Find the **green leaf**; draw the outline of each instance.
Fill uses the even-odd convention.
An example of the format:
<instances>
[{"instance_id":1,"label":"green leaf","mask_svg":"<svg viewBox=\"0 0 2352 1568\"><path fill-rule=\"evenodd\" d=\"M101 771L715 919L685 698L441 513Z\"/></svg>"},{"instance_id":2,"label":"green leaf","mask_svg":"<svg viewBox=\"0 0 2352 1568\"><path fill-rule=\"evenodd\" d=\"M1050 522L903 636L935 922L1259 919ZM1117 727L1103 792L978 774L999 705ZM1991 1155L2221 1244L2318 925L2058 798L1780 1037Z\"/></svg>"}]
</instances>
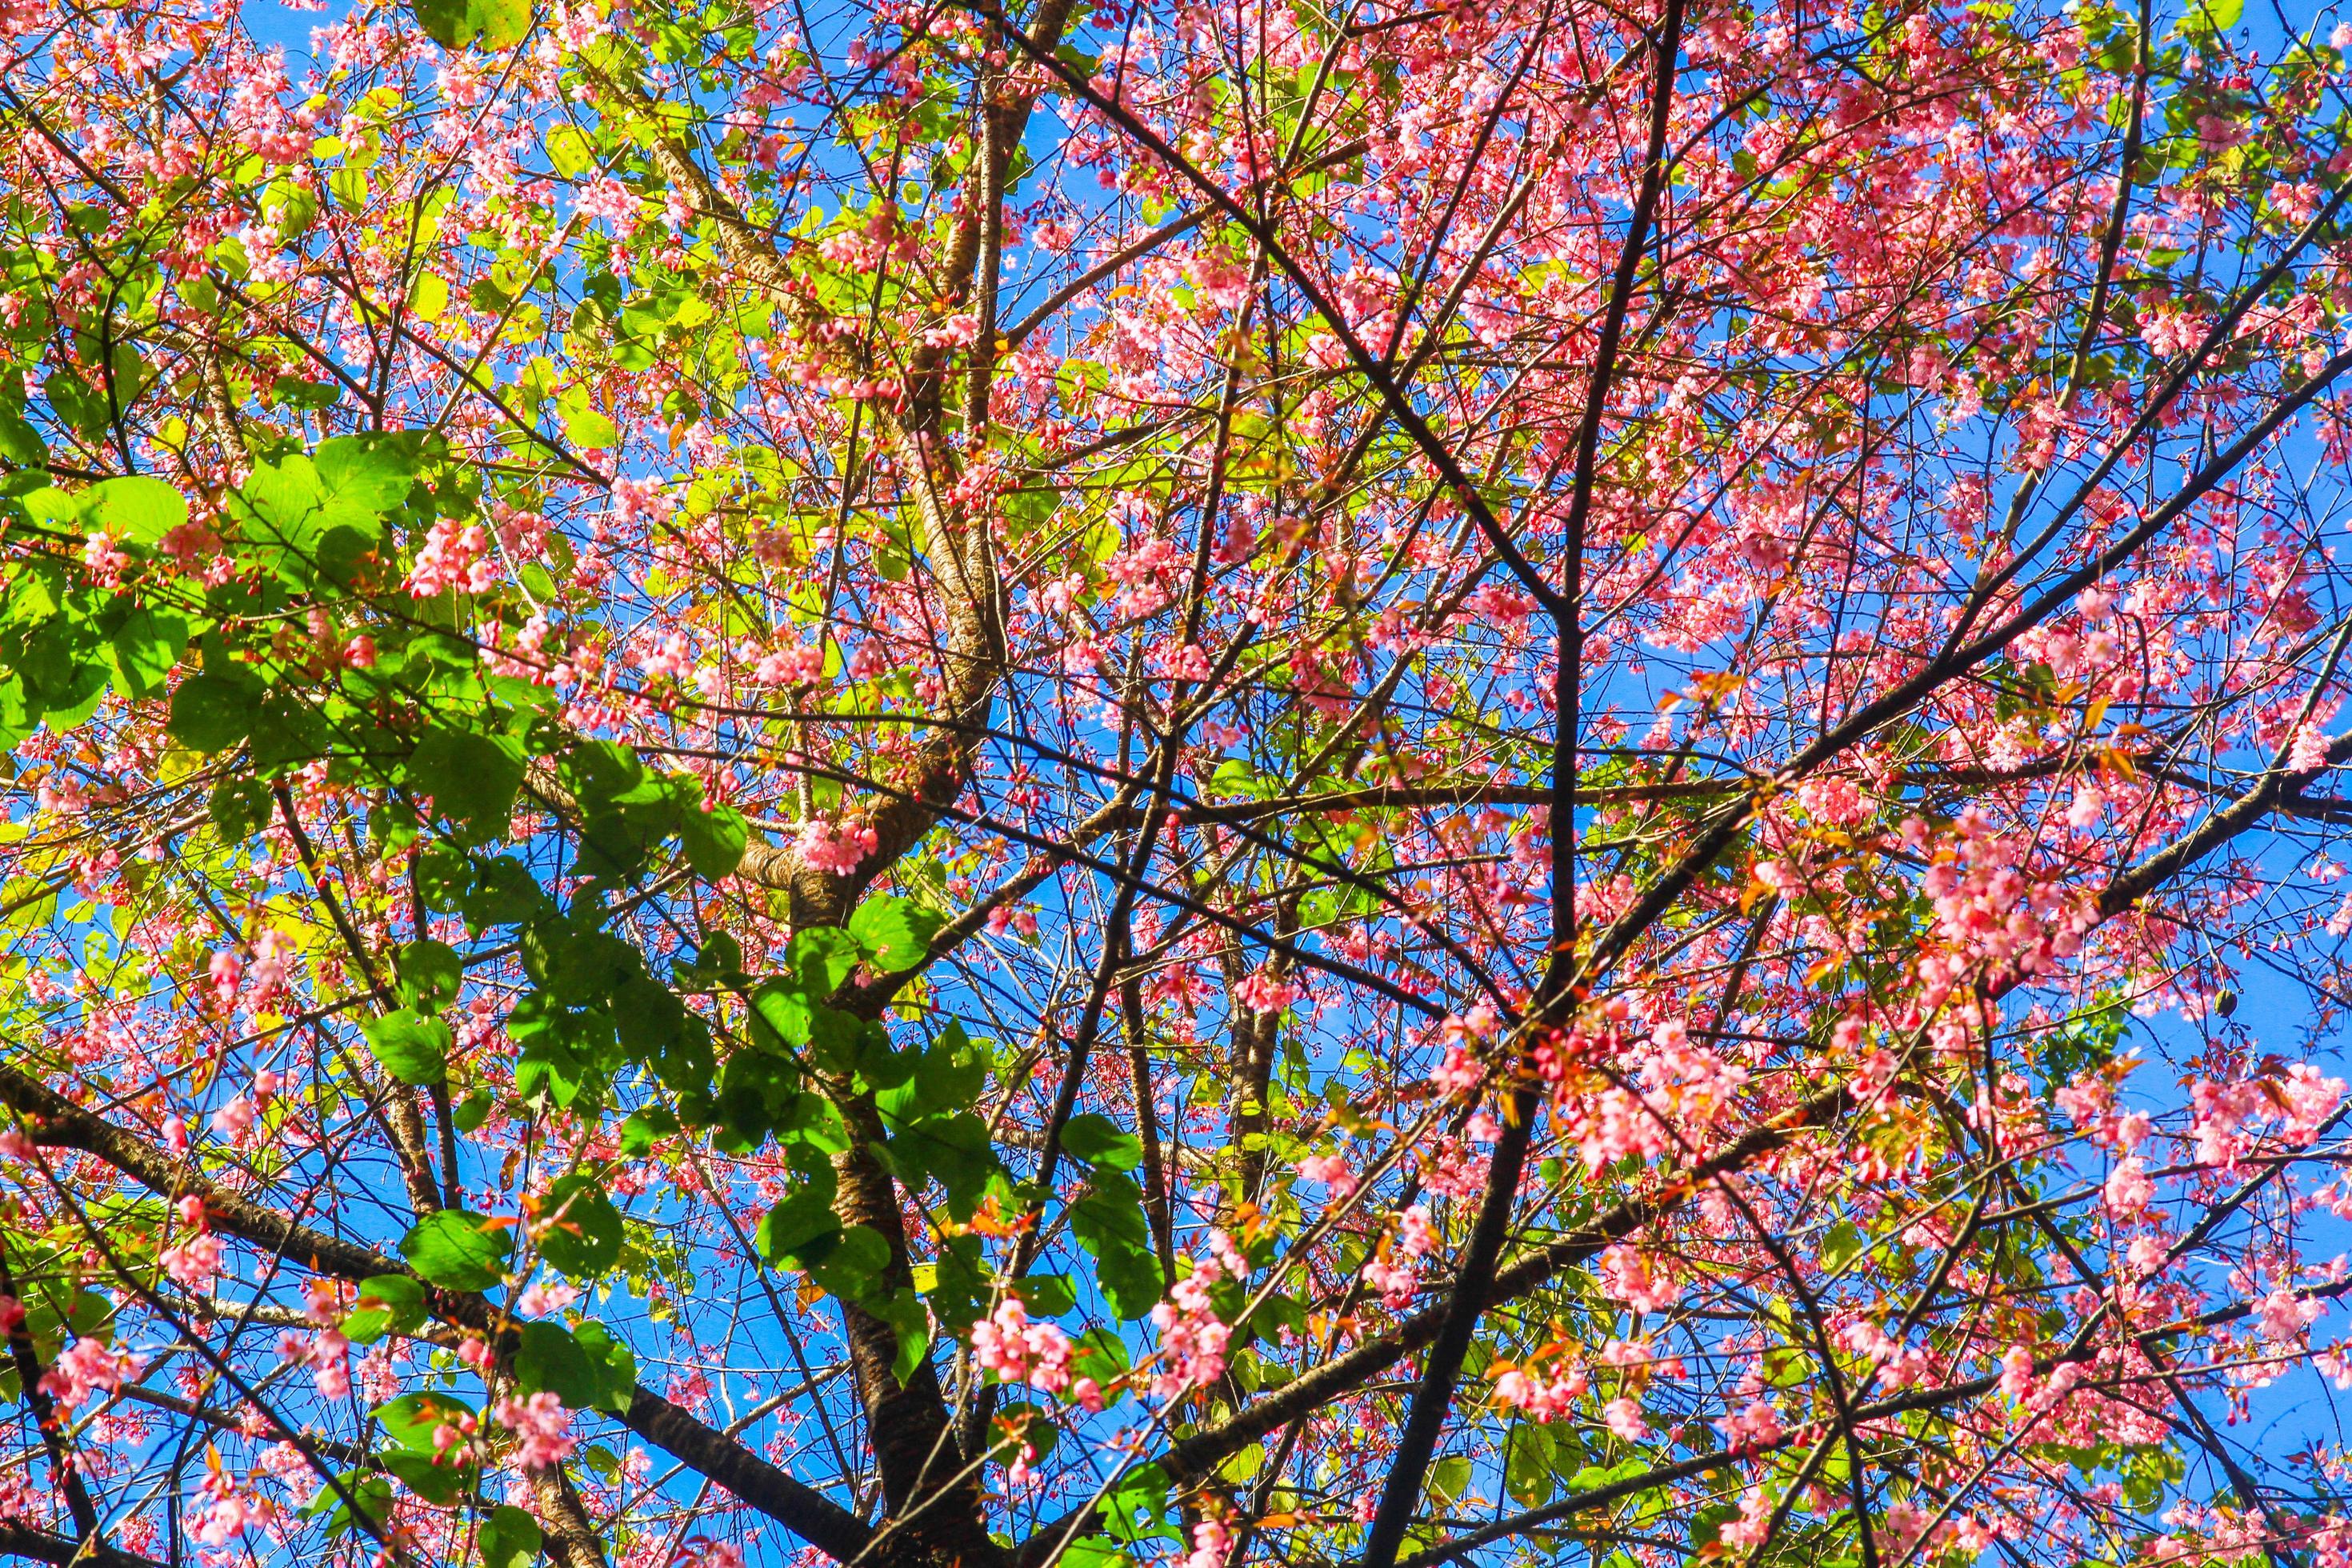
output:
<instances>
[{"instance_id":1,"label":"green leaf","mask_svg":"<svg viewBox=\"0 0 2352 1568\"><path fill-rule=\"evenodd\" d=\"M77 594L61 604L37 585L21 607L12 603L9 618L26 631L15 671L23 680L28 702L46 714L52 730L60 733L93 711L108 688L111 661L94 618L88 614L87 601Z\"/></svg>"},{"instance_id":2,"label":"green leaf","mask_svg":"<svg viewBox=\"0 0 2352 1568\"><path fill-rule=\"evenodd\" d=\"M655 1060L670 1052L688 1026L688 1016L683 1004L666 987L645 976L631 976L615 991L613 1002L621 1045L633 1061Z\"/></svg>"},{"instance_id":3,"label":"green leaf","mask_svg":"<svg viewBox=\"0 0 2352 1568\"><path fill-rule=\"evenodd\" d=\"M397 953L395 967L400 994L411 1005L431 1010L446 1006L457 1000L462 982L463 963L457 952L447 944L429 939L420 939L405 944Z\"/></svg>"},{"instance_id":4,"label":"green leaf","mask_svg":"<svg viewBox=\"0 0 2352 1568\"><path fill-rule=\"evenodd\" d=\"M852 1225L843 1229L830 1245L817 1244L803 1250L800 1266L820 1288L839 1299L874 1310L883 1304L877 1284L889 1261L889 1245L879 1232L865 1225Z\"/></svg>"},{"instance_id":5,"label":"green leaf","mask_svg":"<svg viewBox=\"0 0 2352 1568\"><path fill-rule=\"evenodd\" d=\"M446 1056L454 1039L446 1025L404 1007L362 1026L372 1052L395 1079L409 1086L424 1087L443 1081L446 1072Z\"/></svg>"},{"instance_id":6,"label":"green leaf","mask_svg":"<svg viewBox=\"0 0 2352 1568\"><path fill-rule=\"evenodd\" d=\"M433 1434L441 1425L453 1423L474 1413L470 1406L453 1395L435 1390L401 1396L375 1408L373 1413L389 1440L401 1447L429 1454L434 1452Z\"/></svg>"},{"instance_id":7,"label":"green leaf","mask_svg":"<svg viewBox=\"0 0 2352 1568\"><path fill-rule=\"evenodd\" d=\"M52 373L43 384L43 396L74 431L85 437L94 436L103 429L110 416L108 400L102 392L93 389L69 372L61 369Z\"/></svg>"},{"instance_id":8,"label":"green leaf","mask_svg":"<svg viewBox=\"0 0 2352 1568\"><path fill-rule=\"evenodd\" d=\"M1148 1315L1161 1295L1162 1282L1159 1264L1152 1251L1139 1190L1126 1175L1098 1171L1093 1190L1069 1208L1071 1229L1082 1247L1097 1259L1097 1281L1115 1312L1122 1319L1138 1319Z\"/></svg>"},{"instance_id":9,"label":"green leaf","mask_svg":"<svg viewBox=\"0 0 2352 1568\"><path fill-rule=\"evenodd\" d=\"M1016 1295L1033 1318L1059 1318L1075 1310L1076 1303L1075 1288L1068 1276L1056 1274L1038 1275L1034 1273L1006 1286L1009 1293Z\"/></svg>"},{"instance_id":10,"label":"green leaf","mask_svg":"<svg viewBox=\"0 0 2352 1568\"><path fill-rule=\"evenodd\" d=\"M1553 1441L1548 1426L1533 1423L1519 1423L1509 1433L1505 1468L1506 1487L1511 1498L1524 1508L1537 1508L1549 1501L1556 1489L1559 1479Z\"/></svg>"},{"instance_id":11,"label":"green leaf","mask_svg":"<svg viewBox=\"0 0 2352 1568\"><path fill-rule=\"evenodd\" d=\"M898 1342L892 1373L903 1386L928 1358L930 1345L930 1321L919 1298L910 1289L903 1288L878 1304L875 1314L891 1326Z\"/></svg>"},{"instance_id":12,"label":"green leaf","mask_svg":"<svg viewBox=\"0 0 2352 1568\"><path fill-rule=\"evenodd\" d=\"M774 1264L796 1264L802 1257L822 1245L830 1245L840 1234L843 1226L832 1209L833 1192L829 1186L807 1185L794 1190L772 1207L758 1227L754 1240L762 1258Z\"/></svg>"},{"instance_id":13,"label":"green leaf","mask_svg":"<svg viewBox=\"0 0 2352 1568\"><path fill-rule=\"evenodd\" d=\"M312 526L325 495L318 480L318 468L305 456L291 456L280 463L260 463L236 495L254 518L254 532L278 545L307 546L319 530Z\"/></svg>"},{"instance_id":14,"label":"green leaf","mask_svg":"<svg viewBox=\"0 0 2352 1568\"><path fill-rule=\"evenodd\" d=\"M474 1466L450 1463L440 1456L392 1451L379 1456L384 1468L425 1501L444 1507L453 1503L467 1490Z\"/></svg>"},{"instance_id":15,"label":"green leaf","mask_svg":"<svg viewBox=\"0 0 2352 1568\"><path fill-rule=\"evenodd\" d=\"M556 124L546 134L543 144L552 168L562 178L572 179L594 164L593 154L586 138L577 126L567 124Z\"/></svg>"},{"instance_id":16,"label":"green leaf","mask_svg":"<svg viewBox=\"0 0 2352 1568\"><path fill-rule=\"evenodd\" d=\"M539 1524L526 1510L511 1505L500 1505L493 1509L479 1529L478 1555L482 1568L530 1568L541 1551L544 1540Z\"/></svg>"},{"instance_id":17,"label":"green leaf","mask_svg":"<svg viewBox=\"0 0 2352 1568\"><path fill-rule=\"evenodd\" d=\"M185 499L171 485L146 476L127 476L105 480L90 487L81 497L85 512L111 536L152 546L188 520Z\"/></svg>"},{"instance_id":18,"label":"green leaf","mask_svg":"<svg viewBox=\"0 0 2352 1568\"><path fill-rule=\"evenodd\" d=\"M211 820L226 843L239 843L248 838L269 820L275 804L267 782L248 775L235 775L220 780L207 796Z\"/></svg>"},{"instance_id":19,"label":"green leaf","mask_svg":"<svg viewBox=\"0 0 2352 1568\"><path fill-rule=\"evenodd\" d=\"M740 865L749 843L749 826L742 815L732 807L721 805L704 811L689 812L680 820L679 834L688 863L699 877L714 879L732 874Z\"/></svg>"},{"instance_id":20,"label":"green leaf","mask_svg":"<svg viewBox=\"0 0 2352 1568\"><path fill-rule=\"evenodd\" d=\"M682 989L702 991L730 988L740 984L745 961L739 940L720 930L706 935L691 963L681 963L675 976Z\"/></svg>"},{"instance_id":21,"label":"green leaf","mask_svg":"<svg viewBox=\"0 0 2352 1568\"><path fill-rule=\"evenodd\" d=\"M602 1077L567 1044L563 1035L572 1031L569 1023L541 1031L525 1045L516 1063L515 1093L526 1104L543 1098L562 1110L583 1103L583 1111L601 1102Z\"/></svg>"},{"instance_id":22,"label":"green leaf","mask_svg":"<svg viewBox=\"0 0 2352 1568\"><path fill-rule=\"evenodd\" d=\"M634 1397L635 1382L635 1365L633 1353L626 1345L614 1339L601 1322L591 1321L580 1323L573 1329L574 1339L599 1371L603 1392L598 1408L616 1413L627 1410Z\"/></svg>"},{"instance_id":23,"label":"green leaf","mask_svg":"<svg viewBox=\"0 0 2352 1568\"><path fill-rule=\"evenodd\" d=\"M1171 1485L1167 1473L1157 1465L1144 1464L1126 1471L1104 1495L1099 1505L1108 1534L1116 1540L1133 1543L1160 1536L1171 1510Z\"/></svg>"},{"instance_id":24,"label":"green leaf","mask_svg":"<svg viewBox=\"0 0 2352 1568\"><path fill-rule=\"evenodd\" d=\"M353 1470L340 1476L340 1489L322 1489L310 1507L330 1510L324 1531L331 1539L365 1528L352 1515L352 1506L372 1526L366 1533L379 1535L393 1509L393 1490L389 1477Z\"/></svg>"},{"instance_id":25,"label":"green leaf","mask_svg":"<svg viewBox=\"0 0 2352 1568\"><path fill-rule=\"evenodd\" d=\"M927 1117L890 1134L887 1148L910 1178L928 1174L946 1188L949 1211L960 1220L971 1216L992 1177L1003 1171L985 1123L974 1111L963 1111Z\"/></svg>"},{"instance_id":26,"label":"green leaf","mask_svg":"<svg viewBox=\"0 0 2352 1568\"><path fill-rule=\"evenodd\" d=\"M461 895L458 902L468 926L478 931L500 925L516 924L526 921L548 904L547 896L524 866L510 857L501 856L483 863L472 876L470 890Z\"/></svg>"},{"instance_id":27,"label":"green leaf","mask_svg":"<svg viewBox=\"0 0 2352 1568\"><path fill-rule=\"evenodd\" d=\"M811 927L793 933L787 953L795 978L814 995L827 995L835 991L856 968L862 956L861 944L849 933L837 928Z\"/></svg>"},{"instance_id":28,"label":"green leaf","mask_svg":"<svg viewBox=\"0 0 2352 1568\"><path fill-rule=\"evenodd\" d=\"M37 430L22 417L23 406L21 399L0 399L0 459L24 469L39 469L47 467L47 451Z\"/></svg>"},{"instance_id":29,"label":"green leaf","mask_svg":"<svg viewBox=\"0 0 2352 1568\"><path fill-rule=\"evenodd\" d=\"M584 1175L572 1175L553 1184L546 1203L547 1213L561 1215L539 1236L541 1257L569 1278L583 1282L606 1273L618 1259L624 1241L621 1215L600 1184Z\"/></svg>"},{"instance_id":30,"label":"green leaf","mask_svg":"<svg viewBox=\"0 0 2352 1568\"><path fill-rule=\"evenodd\" d=\"M580 836L579 873L608 881L625 881L635 878L644 868L663 830L659 826L647 822L638 814L591 809L586 814Z\"/></svg>"},{"instance_id":31,"label":"green leaf","mask_svg":"<svg viewBox=\"0 0 2352 1568\"><path fill-rule=\"evenodd\" d=\"M312 456L330 523L378 518L404 503L413 487L417 468L410 449L414 437L376 434L340 437L322 443Z\"/></svg>"},{"instance_id":32,"label":"green leaf","mask_svg":"<svg viewBox=\"0 0 2352 1568\"><path fill-rule=\"evenodd\" d=\"M601 811L618 805L653 804L666 797L660 776L649 773L635 752L615 742L578 741L566 750L562 760L565 777L585 811Z\"/></svg>"},{"instance_id":33,"label":"green leaf","mask_svg":"<svg viewBox=\"0 0 2352 1568\"><path fill-rule=\"evenodd\" d=\"M1082 1112L1071 1117L1063 1132L1063 1149L1071 1156L1094 1165L1120 1170L1133 1170L1143 1162L1143 1145L1139 1136L1122 1130L1107 1118L1094 1112Z\"/></svg>"},{"instance_id":34,"label":"green leaf","mask_svg":"<svg viewBox=\"0 0 2352 1568\"><path fill-rule=\"evenodd\" d=\"M524 1393L554 1392L571 1409L589 1408L595 1377L582 1349L565 1326L556 1321L542 1320L525 1322L520 1328L515 1366L518 1382Z\"/></svg>"},{"instance_id":35,"label":"green leaf","mask_svg":"<svg viewBox=\"0 0 2352 1568\"><path fill-rule=\"evenodd\" d=\"M425 1321L423 1287L418 1281L404 1275L375 1276L362 1282L353 1310L346 1316L341 1331L355 1342L371 1343L390 1332L411 1333Z\"/></svg>"},{"instance_id":36,"label":"green leaf","mask_svg":"<svg viewBox=\"0 0 2352 1568\"><path fill-rule=\"evenodd\" d=\"M446 311L449 300L449 287L446 279L437 274L427 272L418 275L412 285L408 307L411 313L421 320L429 322L438 321Z\"/></svg>"},{"instance_id":37,"label":"green leaf","mask_svg":"<svg viewBox=\"0 0 2352 1568\"><path fill-rule=\"evenodd\" d=\"M944 923L943 918L899 896L881 895L867 899L854 910L847 926L878 970L892 973L915 967L926 956L929 942Z\"/></svg>"},{"instance_id":38,"label":"green leaf","mask_svg":"<svg viewBox=\"0 0 2352 1568\"><path fill-rule=\"evenodd\" d=\"M903 1088L917 1072L929 1054L919 1049L900 1049L885 1030L868 1033L862 1043L856 1065L858 1076L872 1089L887 1092ZM886 1121L893 1119L902 1123L921 1114L928 1105L919 1105L909 1114L902 1105L894 1104L886 1115Z\"/></svg>"},{"instance_id":39,"label":"green leaf","mask_svg":"<svg viewBox=\"0 0 2352 1568\"><path fill-rule=\"evenodd\" d=\"M569 1007L589 1007L609 1001L642 973L641 961L633 947L585 920L550 920L534 923L524 936L522 956L527 971L538 979L554 1002Z\"/></svg>"},{"instance_id":40,"label":"green leaf","mask_svg":"<svg viewBox=\"0 0 2352 1568\"><path fill-rule=\"evenodd\" d=\"M634 1355L599 1323L586 1321L569 1331L558 1322L542 1320L522 1324L516 1364L518 1379L526 1393L552 1392L569 1409L625 1411L635 1393Z\"/></svg>"},{"instance_id":41,"label":"green leaf","mask_svg":"<svg viewBox=\"0 0 2352 1568\"><path fill-rule=\"evenodd\" d=\"M934 1321L945 1324L968 1325L987 1315L992 1304L994 1284L986 1268L980 1237L969 1234L944 1237L932 1260L911 1265L913 1287L927 1300Z\"/></svg>"},{"instance_id":42,"label":"green leaf","mask_svg":"<svg viewBox=\"0 0 2352 1568\"><path fill-rule=\"evenodd\" d=\"M650 1152L656 1142L679 1131L677 1118L660 1106L650 1106L634 1112L625 1121L618 1135L619 1152L625 1158L640 1158Z\"/></svg>"},{"instance_id":43,"label":"green leaf","mask_svg":"<svg viewBox=\"0 0 2352 1568\"><path fill-rule=\"evenodd\" d=\"M1851 1222L1842 1220L1831 1227L1819 1245L1816 1255L1821 1267L1828 1274L1841 1273L1864 1251L1864 1237Z\"/></svg>"},{"instance_id":44,"label":"green leaf","mask_svg":"<svg viewBox=\"0 0 2352 1568\"><path fill-rule=\"evenodd\" d=\"M316 758L329 742L325 717L314 702L313 694L302 691L289 684L265 690L256 710L250 731L250 753L255 768L269 777Z\"/></svg>"},{"instance_id":45,"label":"green leaf","mask_svg":"<svg viewBox=\"0 0 2352 1568\"><path fill-rule=\"evenodd\" d=\"M442 726L428 731L409 759L403 775L410 787L432 796L437 810L485 838L503 836L525 770L519 746L503 736L487 735Z\"/></svg>"},{"instance_id":46,"label":"green leaf","mask_svg":"<svg viewBox=\"0 0 2352 1568\"><path fill-rule=\"evenodd\" d=\"M825 1095L812 1092L793 1095L776 1128L777 1139L803 1158L795 1160L795 1168L806 1175L813 1169L823 1171L829 1182L830 1164L817 1164L846 1151L850 1145L846 1126L836 1108Z\"/></svg>"},{"instance_id":47,"label":"green leaf","mask_svg":"<svg viewBox=\"0 0 2352 1568\"><path fill-rule=\"evenodd\" d=\"M778 1045L795 1048L807 1046L813 1031L814 1005L804 990L774 979L760 984L751 996L753 1042L775 1048Z\"/></svg>"},{"instance_id":48,"label":"green leaf","mask_svg":"<svg viewBox=\"0 0 2352 1568\"><path fill-rule=\"evenodd\" d=\"M59 1348L68 1331L73 1337L111 1342L114 1332L114 1305L106 1296L86 1289L76 1290L61 1304L46 1286L27 1307L27 1326L34 1338L47 1348Z\"/></svg>"},{"instance_id":49,"label":"green leaf","mask_svg":"<svg viewBox=\"0 0 2352 1568\"><path fill-rule=\"evenodd\" d=\"M257 704L257 683L208 672L191 677L173 690L166 729L173 738L192 750L209 754L227 751L242 742L251 731Z\"/></svg>"},{"instance_id":50,"label":"green leaf","mask_svg":"<svg viewBox=\"0 0 2352 1568\"><path fill-rule=\"evenodd\" d=\"M592 450L608 449L620 445L620 429L610 417L589 405L583 395L567 395L560 407L566 434L574 445Z\"/></svg>"},{"instance_id":51,"label":"green leaf","mask_svg":"<svg viewBox=\"0 0 2352 1568\"><path fill-rule=\"evenodd\" d=\"M338 579L346 577L360 557L381 541L384 512L404 503L415 477L410 439L393 435L344 436L324 443L310 457L299 454L257 468L234 500L245 533L278 572L294 581L303 581L315 567Z\"/></svg>"},{"instance_id":52,"label":"green leaf","mask_svg":"<svg viewBox=\"0 0 2352 1568\"><path fill-rule=\"evenodd\" d=\"M1108 1325L1096 1324L1078 1338L1072 1358L1072 1368L1077 1375L1095 1377L1097 1382L1107 1385L1125 1374L1132 1364L1127 1347L1117 1331Z\"/></svg>"},{"instance_id":53,"label":"green leaf","mask_svg":"<svg viewBox=\"0 0 2352 1568\"><path fill-rule=\"evenodd\" d=\"M187 620L165 611L142 609L132 612L115 631L110 645L117 686L129 697L141 700L159 691L188 646L190 628Z\"/></svg>"},{"instance_id":54,"label":"green leaf","mask_svg":"<svg viewBox=\"0 0 2352 1568\"><path fill-rule=\"evenodd\" d=\"M499 1283L513 1247L509 1226L465 1210L444 1210L425 1217L408 1232L399 1247L403 1257L425 1281L450 1290L484 1290Z\"/></svg>"},{"instance_id":55,"label":"green leaf","mask_svg":"<svg viewBox=\"0 0 2352 1568\"><path fill-rule=\"evenodd\" d=\"M970 1106L976 1101L986 1081L986 1054L974 1047L960 1026L951 1020L938 1037L915 1061L890 1074L887 1085L877 1069L879 1063L869 1063L866 1077L881 1089L876 1100L887 1124L910 1125L933 1113Z\"/></svg>"},{"instance_id":56,"label":"green leaf","mask_svg":"<svg viewBox=\"0 0 2352 1568\"><path fill-rule=\"evenodd\" d=\"M477 44L487 50L509 49L520 41L529 28L530 12L529 0L416 0L413 10L427 35L445 47L455 50Z\"/></svg>"},{"instance_id":57,"label":"green leaf","mask_svg":"<svg viewBox=\"0 0 2352 1568\"><path fill-rule=\"evenodd\" d=\"M0 742L12 747L29 736L39 721L38 714L29 706L25 683L15 672L0 673Z\"/></svg>"}]
</instances>

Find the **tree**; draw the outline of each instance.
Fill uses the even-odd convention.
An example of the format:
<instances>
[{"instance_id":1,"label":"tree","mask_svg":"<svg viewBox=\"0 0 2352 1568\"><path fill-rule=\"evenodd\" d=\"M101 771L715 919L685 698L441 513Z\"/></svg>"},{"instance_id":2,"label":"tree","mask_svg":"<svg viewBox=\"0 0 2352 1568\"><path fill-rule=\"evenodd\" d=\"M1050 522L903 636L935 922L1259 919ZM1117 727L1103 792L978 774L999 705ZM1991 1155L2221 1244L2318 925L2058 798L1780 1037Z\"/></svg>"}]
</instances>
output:
<instances>
[{"instance_id":1,"label":"tree","mask_svg":"<svg viewBox=\"0 0 2352 1568\"><path fill-rule=\"evenodd\" d=\"M2352 1563L2330 1306L2346 1289L2345 1090L2328 1046L2347 984L2351 573L2336 560L2352 421L2344 391L2352 26L2147 5L1309 4L419 0L325 16L302 65L283 16L190 0L9 0L0 86L0 723L8 744L0 1127L1 1552L96 1568L309 1558L571 1568L1496 1563Z\"/></svg>"}]
</instances>

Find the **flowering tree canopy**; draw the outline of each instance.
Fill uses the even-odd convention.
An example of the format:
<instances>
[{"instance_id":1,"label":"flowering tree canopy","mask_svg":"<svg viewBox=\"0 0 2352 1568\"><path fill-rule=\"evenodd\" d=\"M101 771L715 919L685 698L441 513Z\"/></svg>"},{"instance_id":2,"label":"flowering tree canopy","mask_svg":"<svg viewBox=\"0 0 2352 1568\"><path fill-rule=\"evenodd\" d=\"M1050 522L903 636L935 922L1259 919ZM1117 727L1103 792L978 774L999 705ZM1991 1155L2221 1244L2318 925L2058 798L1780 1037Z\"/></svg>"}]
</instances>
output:
<instances>
[{"instance_id":1,"label":"flowering tree canopy","mask_svg":"<svg viewBox=\"0 0 2352 1568\"><path fill-rule=\"evenodd\" d=\"M2229 1L1602 0L373 0L310 16L258 0L0 0L0 1553L90 1568L323 1563L625 1568L1790 1563L2352 1563L2352 1466L2327 1399L2350 1385L2351 1108L2332 1042L2352 974L2352 26Z\"/></svg>"}]
</instances>

